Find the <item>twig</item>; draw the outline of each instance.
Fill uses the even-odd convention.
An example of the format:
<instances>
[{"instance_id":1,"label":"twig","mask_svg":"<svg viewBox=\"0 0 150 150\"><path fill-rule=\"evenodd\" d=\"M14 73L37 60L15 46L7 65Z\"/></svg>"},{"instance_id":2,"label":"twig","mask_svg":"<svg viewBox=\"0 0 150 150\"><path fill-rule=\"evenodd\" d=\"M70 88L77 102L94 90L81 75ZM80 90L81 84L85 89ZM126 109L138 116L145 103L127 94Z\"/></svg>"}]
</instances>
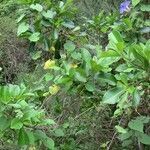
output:
<instances>
[{"instance_id":1,"label":"twig","mask_svg":"<svg viewBox=\"0 0 150 150\"><path fill-rule=\"evenodd\" d=\"M108 146L107 150L110 150L111 147L115 138L117 134L117 131L115 131L111 140L110 144ZM118 125L120 125L124 115L123 114L120 120Z\"/></svg>"},{"instance_id":2,"label":"twig","mask_svg":"<svg viewBox=\"0 0 150 150\"><path fill-rule=\"evenodd\" d=\"M74 118L74 120L78 118L87 112L94 108L96 106L93 106L91 107L77 116Z\"/></svg>"}]
</instances>

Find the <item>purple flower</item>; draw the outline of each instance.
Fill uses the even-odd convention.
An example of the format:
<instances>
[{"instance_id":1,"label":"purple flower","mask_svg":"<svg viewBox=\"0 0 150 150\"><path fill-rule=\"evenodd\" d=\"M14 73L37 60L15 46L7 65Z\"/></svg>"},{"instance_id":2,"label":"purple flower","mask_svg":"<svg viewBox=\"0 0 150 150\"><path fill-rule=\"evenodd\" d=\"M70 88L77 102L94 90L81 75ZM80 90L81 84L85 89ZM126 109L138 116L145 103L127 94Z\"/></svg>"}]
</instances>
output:
<instances>
[{"instance_id":1,"label":"purple flower","mask_svg":"<svg viewBox=\"0 0 150 150\"><path fill-rule=\"evenodd\" d=\"M123 12L128 12L130 9L130 1L128 0L126 0L120 4L120 8L119 9L121 14L125 13Z\"/></svg>"}]
</instances>

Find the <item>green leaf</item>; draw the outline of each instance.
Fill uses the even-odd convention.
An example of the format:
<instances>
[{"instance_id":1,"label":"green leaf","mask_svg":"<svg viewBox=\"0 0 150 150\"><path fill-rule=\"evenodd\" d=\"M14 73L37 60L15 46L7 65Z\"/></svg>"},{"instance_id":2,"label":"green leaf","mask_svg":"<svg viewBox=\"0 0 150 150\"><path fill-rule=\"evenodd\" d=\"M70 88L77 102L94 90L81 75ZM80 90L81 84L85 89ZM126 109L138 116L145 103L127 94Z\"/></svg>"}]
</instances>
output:
<instances>
[{"instance_id":1,"label":"green leaf","mask_svg":"<svg viewBox=\"0 0 150 150\"><path fill-rule=\"evenodd\" d=\"M43 9L42 5L38 4L34 4L30 5L30 8L39 12L41 12Z\"/></svg>"},{"instance_id":2,"label":"green leaf","mask_svg":"<svg viewBox=\"0 0 150 150\"><path fill-rule=\"evenodd\" d=\"M109 90L104 94L103 99L103 103L112 104L114 104L118 102L119 101L119 97L124 93L124 90L123 89L119 87L115 87L115 88Z\"/></svg>"},{"instance_id":3,"label":"green leaf","mask_svg":"<svg viewBox=\"0 0 150 150\"><path fill-rule=\"evenodd\" d=\"M35 134L35 138L38 140L42 140L42 141L46 139L47 137L47 136L44 132L40 130L36 130L34 136Z\"/></svg>"},{"instance_id":4,"label":"green leaf","mask_svg":"<svg viewBox=\"0 0 150 150\"><path fill-rule=\"evenodd\" d=\"M62 1L60 1L59 8L63 8L64 4L64 2Z\"/></svg>"},{"instance_id":5,"label":"green leaf","mask_svg":"<svg viewBox=\"0 0 150 150\"><path fill-rule=\"evenodd\" d=\"M78 72L75 73L75 77L78 81L82 82L86 82L86 78L83 76Z\"/></svg>"},{"instance_id":6,"label":"green leaf","mask_svg":"<svg viewBox=\"0 0 150 150\"><path fill-rule=\"evenodd\" d=\"M26 32L29 28L29 24L28 24L24 22L22 22L18 27L17 35L20 36L21 34Z\"/></svg>"},{"instance_id":7,"label":"green leaf","mask_svg":"<svg viewBox=\"0 0 150 150\"><path fill-rule=\"evenodd\" d=\"M132 68L126 64L120 64L116 69L117 72L130 72L135 69L133 68Z\"/></svg>"},{"instance_id":8,"label":"green leaf","mask_svg":"<svg viewBox=\"0 0 150 150\"><path fill-rule=\"evenodd\" d=\"M139 106L140 102L140 95L138 91L136 89L133 94L133 103L135 107Z\"/></svg>"},{"instance_id":9,"label":"green leaf","mask_svg":"<svg viewBox=\"0 0 150 150\"><path fill-rule=\"evenodd\" d=\"M45 119L43 123L46 125L52 125L56 124L53 119L46 119L46 121Z\"/></svg>"},{"instance_id":10,"label":"green leaf","mask_svg":"<svg viewBox=\"0 0 150 150\"><path fill-rule=\"evenodd\" d=\"M52 74L48 73L47 72L44 76L45 80L48 81L52 80L54 77Z\"/></svg>"},{"instance_id":11,"label":"green leaf","mask_svg":"<svg viewBox=\"0 0 150 150\"><path fill-rule=\"evenodd\" d=\"M146 116L148 117L144 116L138 116L140 117L136 117L136 119L141 121L143 123L149 123L150 119L150 117Z\"/></svg>"},{"instance_id":12,"label":"green leaf","mask_svg":"<svg viewBox=\"0 0 150 150\"><path fill-rule=\"evenodd\" d=\"M112 74L108 73L100 73L98 77L98 78L101 82L105 82L111 85L116 85L116 80L114 76Z\"/></svg>"},{"instance_id":13,"label":"green leaf","mask_svg":"<svg viewBox=\"0 0 150 150\"><path fill-rule=\"evenodd\" d=\"M142 4L141 6L141 10L144 11L150 12L150 5L147 4L147 5Z\"/></svg>"},{"instance_id":14,"label":"green leaf","mask_svg":"<svg viewBox=\"0 0 150 150\"><path fill-rule=\"evenodd\" d=\"M134 8L138 3L139 5L140 0L132 0L132 4Z\"/></svg>"},{"instance_id":15,"label":"green leaf","mask_svg":"<svg viewBox=\"0 0 150 150\"><path fill-rule=\"evenodd\" d=\"M0 89L0 97L1 97L0 101L4 103L5 104L6 104L15 99L16 97L17 99L17 95L18 97L21 91L20 87L18 85L14 85L10 84L6 86L1 86Z\"/></svg>"},{"instance_id":16,"label":"green leaf","mask_svg":"<svg viewBox=\"0 0 150 150\"><path fill-rule=\"evenodd\" d=\"M9 93L10 97L14 97L14 98L18 96L19 96L19 95L21 92L21 90L19 86L18 85L14 85L10 84L8 85Z\"/></svg>"},{"instance_id":17,"label":"green leaf","mask_svg":"<svg viewBox=\"0 0 150 150\"><path fill-rule=\"evenodd\" d=\"M42 51L38 51L31 53L31 56L33 60L36 60L40 58L42 54Z\"/></svg>"},{"instance_id":18,"label":"green leaf","mask_svg":"<svg viewBox=\"0 0 150 150\"><path fill-rule=\"evenodd\" d=\"M122 142L122 147L129 147L132 143L133 145L133 140L131 139L129 139Z\"/></svg>"},{"instance_id":19,"label":"green leaf","mask_svg":"<svg viewBox=\"0 0 150 150\"><path fill-rule=\"evenodd\" d=\"M126 130L120 126L118 125L116 126L115 127L118 133L123 133L123 134L127 133L127 130Z\"/></svg>"},{"instance_id":20,"label":"green leaf","mask_svg":"<svg viewBox=\"0 0 150 150\"><path fill-rule=\"evenodd\" d=\"M24 129L22 128L21 130L20 128L18 140L18 144L22 146L24 145L28 145L29 144L29 140L28 135Z\"/></svg>"},{"instance_id":21,"label":"green leaf","mask_svg":"<svg viewBox=\"0 0 150 150\"><path fill-rule=\"evenodd\" d=\"M75 49L75 44L73 42L69 41L68 42L64 44L64 49L68 51L69 52L73 52Z\"/></svg>"},{"instance_id":22,"label":"green leaf","mask_svg":"<svg viewBox=\"0 0 150 150\"><path fill-rule=\"evenodd\" d=\"M95 85L91 82L89 82L85 84L86 89L90 92L93 92L95 89Z\"/></svg>"},{"instance_id":23,"label":"green leaf","mask_svg":"<svg viewBox=\"0 0 150 150\"><path fill-rule=\"evenodd\" d=\"M54 39L57 40L59 36L59 34L58 30L55 29L54 32Z\"/></svg>"},{"instance_id":24,"label":"green leaf","mask_svg":"<svg viewBox=\"0 0 150 150\"><path fill-rule=\"evenodd\" d=\"M21 129L23 127L23 123L17 118L14 118L11 122L11 129Z\"/></svg>"},{"instance_id":25,"label":"green leaf","mask_svg":"<svg viewBox=\"0 0 150 150\"><path fill-rule=\"evenodd\" d=\"M118 52L119 54L122 53L125 47L125 44L123 39L120 33L121 32L116 31L112 31L108 36L109 37L109 41L108 48L111 49L112 49Z\"/></svg>"},{"instance_id":26,"label":"green leaf","mask_svg":"<svg viewBox=\"0 0 150 150\"><path fill-rule=\"evenodd\" d=\"M59 137L63 137L64 135L64 133L62 129L56 129L55 132L55 136Z\"/></svg>"},{"instance_id":27,"label":"green leaf","mask_svg":"<svg viewBox=\"0 0 150 150\"><path fill-rule=\"evenodd\" d=\"M9 103L12 99L9 93L9 89L8 86L3 86L1 87L0 88L0 101L5 104Z\"/></svg>"},{"instance_id":28,"label":"green leaf","mask_svg":"<svg viewBox=\"0 0 150 150\"><path fill-rule=\"evenodd\" d=\"M35 137L33 132L31 131L27 131L28 138L29 140L29 144L34 145L35 143Z\"/></svg>"},{"instance_id":29,"label":"green leaf","mask_svg":"<svg viewBox=\"0 0 150 150\"><path fill-rule=\"evenodd\" d=\"M130 138L131 136L132 138L133 132L130 130L129 132L125 133L119 135L119 139L122 141L124 141Z\"/></svg>"},{"instance_id":30,"label":"green leaf","mask_svg":"<svg viewBox=\"0 0 150 150\"><path fill-rule=\"evenodd\" d=\"M71 20L70 22L64 22L62 25L67 28L72 29L76 26L74 24Z\"/></svg>"},{"instance_id":31,"label":"green leaf","mask_svg":"<svg viewBox=\"0 0 150 150\"><path fill-rule=\"evenodd\" d=\"M78 53L74 51L71 55L72 58L76 60L81 60L81 53Z\"/></svg>"},{"instance_id":32,"label":"green leaf","mask_svg":"<svg viewBox=\"0 0 150 150\"><path fill-rule=\"evenodd\" d=\"M53 140L52 139L47 137L47 138L43 140L43 144L48 148L51 150L54 150L54 145L55 145Z\"/></svg>"},{"instance_id":33,"label":"green leaf","mask_svg":"<svg viewBox=\"0 0 150 150\"><path fill-rule=\"evenodd\" d=\"M145 27L141 29L140 32L144 34L145 33L149 33L150 31L150 27Z\"/></svg>"},{"instance_id":34,"label":"green leaf","mask_svg":"<svg viewBox=\"0 0 150 150\"><path fill-rule=\"evenodd\" d=\"M115 43L119 43L120 41L120 43L124 42L122 37L120 33L121 32L116 31L112 31L108 36L110 41L111 41Z\"/></svg>"},{"instance_id":35,"label":"green leaf","mask_svg":"<svg viewBox=\"0 0 150 150\"><path fill-rule=\"evenodd\" d=\"M128 127L129 125L130 129L135 130L141 132L143 132L143 126L144 128L143 122L140 121L142 120L137 119L136 120L132 120L128 123Z\"/></svg>"},{"instance_id":36,"label":"green leaf","mask_svg":"<svg viewBox=\"0 0 150 150\"><path fill-rule=\"evenodd\" d=\"M83 48L81 50L82 58L85 62L90 63L91 59L92 58L90 53L87 49Z\"/></svg>"},{"instance_id":37,"label":"green leaf","mask_svg":"<svg viewBox=\"0 0 150 150\"><path fill-rule=\"evenodd\" d=\"M9 127L10 123L8 119L7 121L7 118L3 116L1 117L0 118L0 131L2 131Z\"/></svg>"},{"instance_id":38,"label":"green leaf","mask_svg":"<svg viewBox=\"0 0 150 150\"><path fill-rule=\"evenodd\" d=\"M17 19L17 23L19 23L25 16L25 14L23 14Z\"/></svg>"},{"instance_id":39,"label":"green leaf","mask_svg":"<svg viewBox=\"0 0 150 150\"><path fill-rule=\"evenodd\" d=\"M100 58L107 57L119 57L120 56L119 53L115 52L117 51L111 50L106 51L102 52L100 56L102 57Z\"/></svg>"},{"instance_id":40,"label":"green leaf","mask_svg":"<svg viewBox=\"0 0 150 150\"><path fill-rule=\"evenodd\" d=\"M46 13L45 11L41 14L47 19L52 19L56 16L56 12L51 10L48 10Z\"/></svg>"},{"instance_id":41,"label":"green leaf","mask_svg":"<svg viewBox=\"0 0 150 150\"><path fill-rule=\"evenodd\" d=\"M56 81L57 84L67 84L70 80L70 78L68 77L63 76L59 77Z\"/></svg>"},{"instance_id":42,"label":"green leaf","mask_svg":"<svg viewBox=\"0 0 150 150\"><path fill-rule=\"evenodd\" d=\"M150 136L146 134L140 133L139 132L138 139L138 140L142 143L146 145L150 145Z\"/></svg>"},{"instance_id":43,"label":"green leaf","mask_svg":"<svg viewBox=\"0 0 150 150\"><path fill-rule=\"evenodd\" d=\"M31 42L35 42L39 41L40 37L40 33L38 32L36 32L32 34L29 38L29 39Z\"/></svg>"}]
</instances>

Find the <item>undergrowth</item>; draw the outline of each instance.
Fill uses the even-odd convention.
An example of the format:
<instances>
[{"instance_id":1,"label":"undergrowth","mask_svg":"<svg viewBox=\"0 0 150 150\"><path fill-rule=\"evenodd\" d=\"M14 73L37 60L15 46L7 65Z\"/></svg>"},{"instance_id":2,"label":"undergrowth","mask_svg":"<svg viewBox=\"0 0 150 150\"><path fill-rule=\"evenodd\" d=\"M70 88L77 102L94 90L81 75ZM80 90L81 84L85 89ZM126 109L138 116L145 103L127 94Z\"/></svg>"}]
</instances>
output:
<instances>
[{"instance_id":1,"label":"undergrowth","mask_svg":"<svg viewBox=\"0 0 150 150\"><path fill-rule=\"evenodd\" d=\"M134 150L149 150L150 140L150 84L150 68L149 13L148 2L145 0L138 0L126 1L120 4L121 1L103 1L97 0L79 1L65 0L67 1L43 0L28 0L8 1L2 0L0 8L0 69L1 82L0 91L0 149L9 150L57 150Z\"/></svg>"}]
</instances>

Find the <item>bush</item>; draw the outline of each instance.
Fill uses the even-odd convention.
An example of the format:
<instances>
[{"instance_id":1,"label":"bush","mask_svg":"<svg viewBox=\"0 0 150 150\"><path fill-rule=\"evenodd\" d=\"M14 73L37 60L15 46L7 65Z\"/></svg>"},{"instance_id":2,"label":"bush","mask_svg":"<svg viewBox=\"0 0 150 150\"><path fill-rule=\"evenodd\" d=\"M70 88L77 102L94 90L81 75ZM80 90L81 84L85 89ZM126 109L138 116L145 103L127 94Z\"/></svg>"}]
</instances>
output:
<instances>
[{"instance_id":1,"label":"bush","mask_svg":"<svg viewBox=\"0 0 150 150\"><path fill-rule=\"evenodd\" d=\"M6 145L13 145L17 148L34 149L54 149L71 150L78 149L82 150L111 149L141 149L141 147L148 150L150 142L149 127L150 121L148 99L149 101L149 84L150 80L149 76L150 70L150 41L147 37L149 30L148 24L144 22L144 18L147 19L145 6L144 2L136 1L132 0L132 4L128 1L122 3L120 7L120 12L110 12L102 11L91 18L85 18L82 22L76 22L75 12L77 12L72 0L68 0L65 2L59 1L38 1L35 3L29 0L23 5L22 13L18 20L18 28L17 32L18 36L27 39L31 44L29 52L36 67L31 68L33 71L27 74L21 75L17 85L8 84L0 87L1 102L1 122L3 123L0 127L2 142ZM145 108L144 102L148 105ZM135 18L139 13L140 16ZM43 53L47 54L45 57Z\"/></svg>"}]
</instances>

